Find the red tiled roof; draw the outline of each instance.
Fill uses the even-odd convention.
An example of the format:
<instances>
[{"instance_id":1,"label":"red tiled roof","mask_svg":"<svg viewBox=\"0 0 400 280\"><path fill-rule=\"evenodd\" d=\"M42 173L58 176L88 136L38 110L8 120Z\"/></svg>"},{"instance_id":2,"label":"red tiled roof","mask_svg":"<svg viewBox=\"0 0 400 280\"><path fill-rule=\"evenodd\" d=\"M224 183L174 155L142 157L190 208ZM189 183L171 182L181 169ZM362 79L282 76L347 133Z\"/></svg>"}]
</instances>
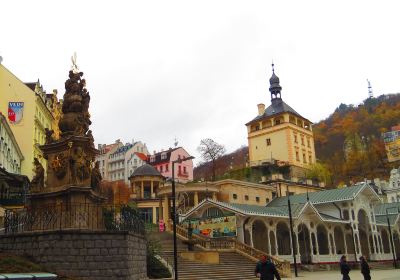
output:
<instances>
[{"instance_id":1,"label":"red tiled roof","mask_svg":"<svg viewBox=\"0 0 400 280\"><path fill-rule=\"evenodd\" d=\"M147 160L147 156L145 154L137 152L134 153L142 160L145 161Z\"/></svg>"}]
</instances>

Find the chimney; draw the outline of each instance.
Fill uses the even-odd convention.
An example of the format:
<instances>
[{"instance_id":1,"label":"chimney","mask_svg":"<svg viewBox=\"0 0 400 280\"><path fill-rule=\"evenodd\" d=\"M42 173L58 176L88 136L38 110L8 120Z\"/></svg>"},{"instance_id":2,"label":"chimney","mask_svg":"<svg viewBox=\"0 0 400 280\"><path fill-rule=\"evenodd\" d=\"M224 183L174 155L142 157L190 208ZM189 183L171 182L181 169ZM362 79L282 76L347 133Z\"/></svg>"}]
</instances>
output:
<instances>
[{"instance_id":1,"label":"chimney","mask_svg":"<svg viewBox=\"0 0 400 280\"><path fill-rule=\"evenodd\" d=\"M264 114L265 108L265 104L261 103L257 105L258 107L258 115L260 116Z\"/></svg>"}]
</instances>

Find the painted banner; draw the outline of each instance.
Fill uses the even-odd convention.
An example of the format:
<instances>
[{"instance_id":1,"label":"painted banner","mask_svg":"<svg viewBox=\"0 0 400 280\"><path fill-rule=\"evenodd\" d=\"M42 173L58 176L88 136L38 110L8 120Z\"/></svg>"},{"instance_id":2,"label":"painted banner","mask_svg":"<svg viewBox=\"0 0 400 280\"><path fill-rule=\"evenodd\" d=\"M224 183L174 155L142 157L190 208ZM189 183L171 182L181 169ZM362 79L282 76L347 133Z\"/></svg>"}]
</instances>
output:
<instances>
[{"instance_id":1,"label":"painted banner","mask_svg":"<svg viewBox=\"0 0 400 280\"><path fill-rule=\"evenodd\" d=\"M236 216L226 216L222 217L206 218L199 219L195 219L188 221L183 222L187 228L189 221L193 229L193 233L203 235L207 237L213 238L222 237L229 237L236 236Z\"/></svg>"},{"instance_id":2,"label":"painted banner","mask_svg":"<svg viewBox=\"0 0 400 280\"><path fill-rule=\"evenodd\" d=\"M22 120L23 116L24 102L9 102L8 111L8 118L11 124L17 124Z\"/></svg>"}]
</instances>

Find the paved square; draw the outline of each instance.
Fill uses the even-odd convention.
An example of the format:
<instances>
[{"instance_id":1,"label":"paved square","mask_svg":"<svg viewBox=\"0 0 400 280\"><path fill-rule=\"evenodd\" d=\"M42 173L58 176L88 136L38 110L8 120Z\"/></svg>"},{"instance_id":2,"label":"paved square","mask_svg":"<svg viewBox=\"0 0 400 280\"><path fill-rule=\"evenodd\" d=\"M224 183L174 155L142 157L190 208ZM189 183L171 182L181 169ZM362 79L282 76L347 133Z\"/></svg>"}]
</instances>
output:
<instances>
[{"instance_id":1,"label":"paved square","mask_svg":"<svg viewBox=\"0 0 400 280\"><path fill-rule=\"evenodd\" d=\"M292 278L284 278L282 279L314 280L339 280L343 278L339 271L333 271L305 272L301 271L298 278L294 277L294 273L292 274ZM400 269L390 269L386 270L371 270L371 280L400 280ZM364 280L364 279L359 270L353 270L350 274L351 280Z\"/></svg>"}]
</instances>

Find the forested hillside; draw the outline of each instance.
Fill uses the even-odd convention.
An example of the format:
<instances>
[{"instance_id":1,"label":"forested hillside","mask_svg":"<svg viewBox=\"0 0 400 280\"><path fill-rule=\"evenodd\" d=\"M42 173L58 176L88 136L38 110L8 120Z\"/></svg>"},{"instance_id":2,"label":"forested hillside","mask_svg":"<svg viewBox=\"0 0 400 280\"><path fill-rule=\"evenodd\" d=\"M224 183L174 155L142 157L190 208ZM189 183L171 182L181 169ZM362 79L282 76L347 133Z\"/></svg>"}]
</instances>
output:
<instances>
[{"instance_id":1,"label":"forested hillside","mask_svg":"<svg viewBox=\"0 0 400 280\"><path fill-rule=\"evenodd\" d=\"M231 153L224 155L216 160L216 178L221 179L227 173L232 170L238 170L245 169L248 158L248 146L244 146ZM198 166L194 168L194 180L211 180L212 174L212 169L211 162L202 162Z\"/></svg>"},{"instance_id":2,"label":"forested hillside","mask_svg":"<svg viewBox=\"0 0 400 280\"><path fill-rule=\"evenodd\" d=\"M382 95L376 98L368 98L361 104L357 106L341 104L328 118L319 122L314 125L314 132L316 153L318 158L329 170L332 176L332 185L337 185L341 183L347 184L351 181L356 182L365 178L372 179L376 177L384 178L388 177L391 166L387 161L384 146L381 137L381 133L390 130L392 126L396 125L400 123L400 94L392 94L388 95Z\"/></svg>"},{"instance_id":3,"label":"forested hillside","mask_svg":"<svg viewBox=\"0 0 400 280\"><path fill-rule=\"evenodd\" d=\"M327 185L333 187L340 185L354 183L366 179L372 179L376 178L387 179L391 168L398 167L399 163L392 164L388 163L381 135L382 132L390 131L391 127L400 124L400 94L391 94L367 99L357 106L342 104L327 118L313 125L316 153L319 163L315 170L321 171L321 166L325 166L323 178L328 178ZM236 179L246 179L249 175L250 169L245 167L248 159L248 147L242 147L233 153L227 154L218 159L216 163L216 171L217 179L232 177ZM203 163L194 169L194 180L211 179L211 163ZM310 177L320 177L310 172Z\"/></svg>"}]
</instances>

